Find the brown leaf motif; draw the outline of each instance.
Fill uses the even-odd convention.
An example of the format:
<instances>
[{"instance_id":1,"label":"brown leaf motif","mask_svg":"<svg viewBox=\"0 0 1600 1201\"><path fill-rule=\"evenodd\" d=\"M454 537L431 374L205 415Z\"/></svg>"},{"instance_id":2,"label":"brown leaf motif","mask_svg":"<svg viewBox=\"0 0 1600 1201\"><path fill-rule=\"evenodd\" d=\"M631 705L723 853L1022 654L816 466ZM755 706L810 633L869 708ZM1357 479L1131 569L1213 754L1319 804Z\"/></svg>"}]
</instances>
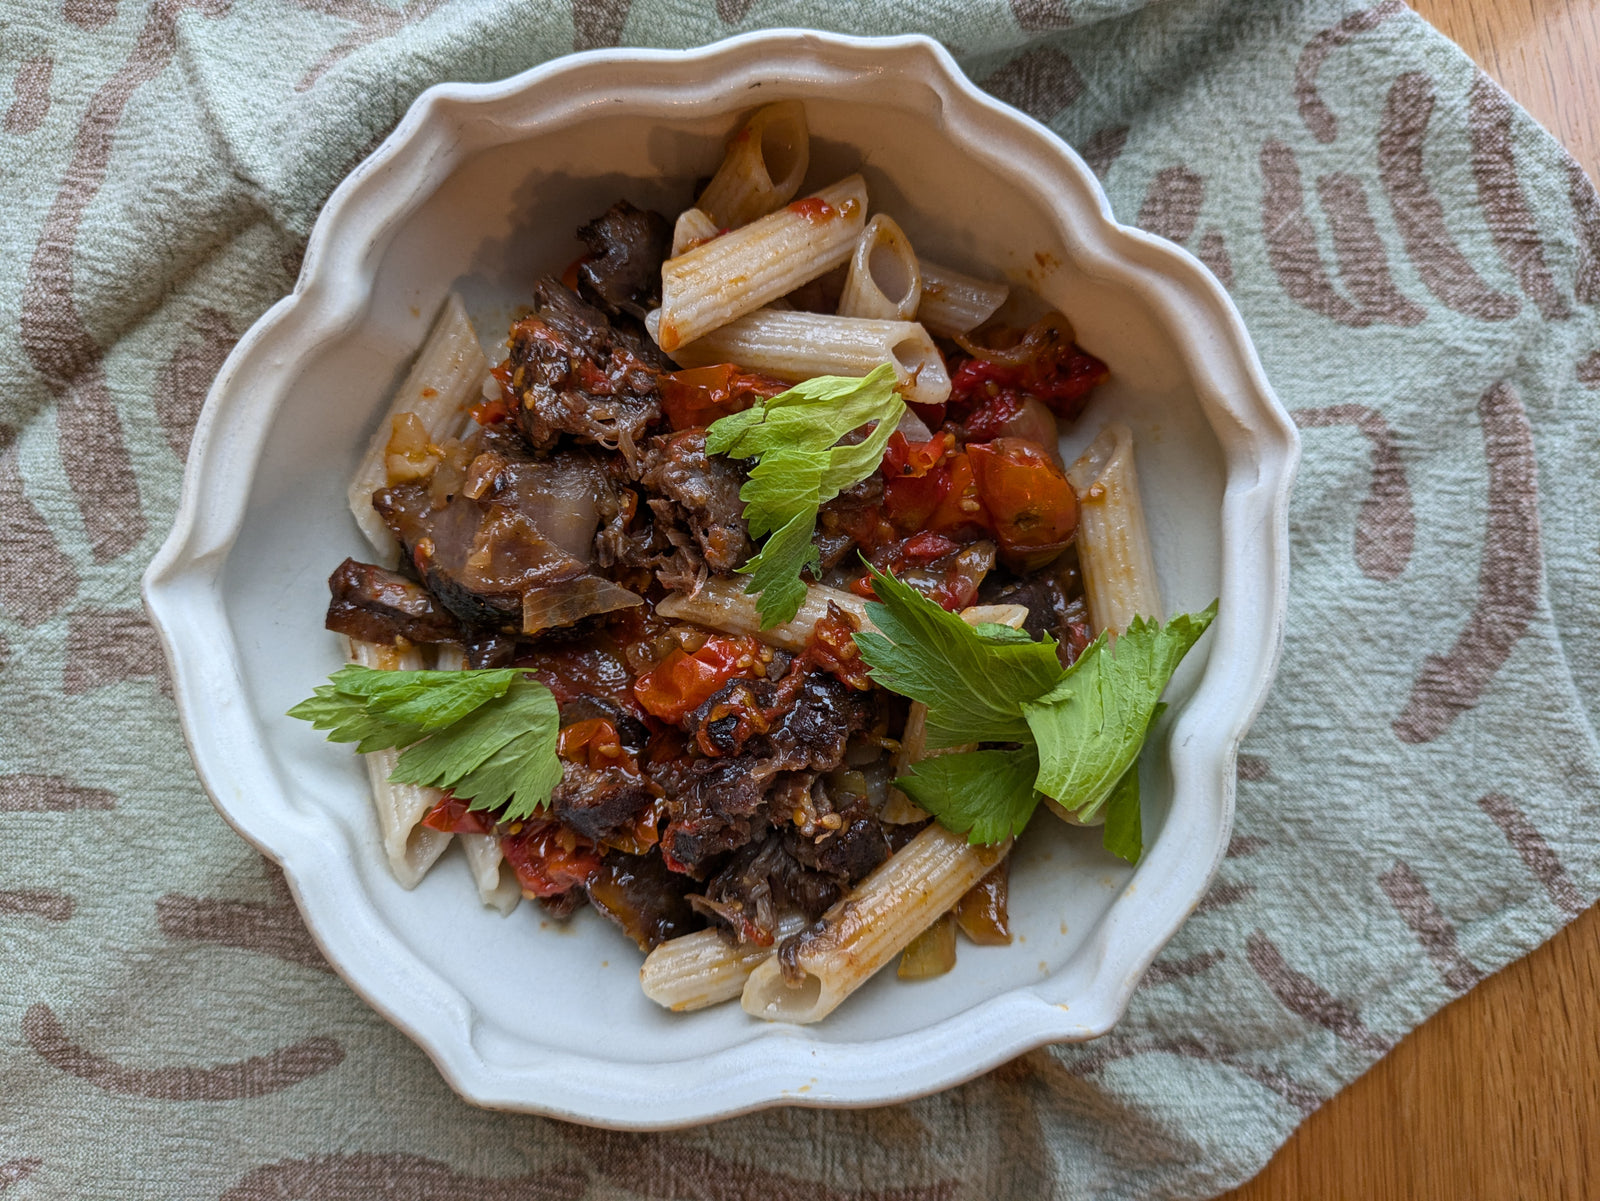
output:
<instances>
[{"instance_id":1,"label":"brown leaf motif","mask_svg":"<svg viewBox=\"0 0 1600 1201\"><path fill-rule=\"evenodd\" d=\"M1371 446L1373 458L1371 485L1358 513L1355 530L1355 560L1363 574L1375 580L1388 581L1399 577L1408 565L1414 546L1415 523L1410 487L1394 436L1383 416L1374 409L1354 404L1341 404L1322 408L1297 410L1291 415L1302 428L1352 426L1365 436Z\"/></svg>"},{"instance_id":2,"label":"brown leaf motif","mask_svg":"<svg viewBox=\"0 0 1600 1201\"><path fill-rule=\"evenodd\" d=\"M439 1160L408 1153L357 1153L321 1155L266 1164L249 1172L222 1195L220 1201L285 1201L302 1198L324 1201L470 1201L575 1201L587 1191L585 1174L570 1168L556 1167L514 1177L490 1177L459 1172Z\"/></svg>"},{"instance_id":3,"label":"brown leaf motif","mask_svg":"<svg viewBox=\"0 0 1600 1201\"><path fill-rule=\"evenodd\" d=\"M1304 1020L1327 1030L1343 1040L1378 1055L1386 1053L1391 1047L1390 1041L1370 1030L1362 1021L1357 1008L1335 996L1309 976L1291 967L1277 946L1259 929L1246 938L1247 959L1251 967L1285 1008Z\"/></svg>"},{"instance_id":4,"label":"brown leaf motif","mask_svg":"<svg viewBox=\"0 0 1600 1201\"><path fill-rule=\"evenodd\" d=\"M1479 570L1479 594L1469 620L1449 652L1428 657L1416 679L1404 710L1391 725L1397 737L1409 744L1425 743L1441 736L1462 713L1474 707L1527 628L1537 610L1541 594L1542 560L1536 467L1531 429L1517 394L1507 382L1499 382L1487 390L1479 401L1478 409L1488 463L1488 515Z\"/></svg>"},{"instance_id":5,"label":"brown leaf motif","mask_svg":"<svg viewBox=\"0 0 1600 1201\"><path fill-rule=\"evenodd\" d=\"M979 82L981 86L998 99L1019 109L1040 121L1048 121L1073 103L1083 91L1084 83L1071 59L1064 52L1048 47L1038 47L1024 52Z\"/></svg>"},{"instance_id":6,"label":"brown leaf motif","mask_svg":"<svg viewBox=\"0 0 1600 1201\"><path fill-rule=\"evenodd\" d=\"M51 1066L109 1092L174 1101L226 1101L265 1095L283 1090L337 1066L345 1058L342 1048L331 1038L314 1036L268 1054L206 1068L182 1066L146 1068L127 1068L72 1041L48 1004L32 1005L23 1016L22 1033L34 1052Z\"/></svg>"},{"instance_id":7,"label":"brown leaf motif","mask_svg":"<svg viewBox=\"0 0 1600 1201\"><path fill-rule=\"evenodd\" d=\"M1405 13L1406 5L1400 0L1384 0L1375 6L1351 13L1336 24L1318 33L1306 46L1299 58L1295 74L1294 94L1301 118L1318 142L1331 143L1337 138L1337 117L1322 99L1317 88L1317 77L1323 65L1333 52L1390 18Z\"/></svg>"}]
</instances>

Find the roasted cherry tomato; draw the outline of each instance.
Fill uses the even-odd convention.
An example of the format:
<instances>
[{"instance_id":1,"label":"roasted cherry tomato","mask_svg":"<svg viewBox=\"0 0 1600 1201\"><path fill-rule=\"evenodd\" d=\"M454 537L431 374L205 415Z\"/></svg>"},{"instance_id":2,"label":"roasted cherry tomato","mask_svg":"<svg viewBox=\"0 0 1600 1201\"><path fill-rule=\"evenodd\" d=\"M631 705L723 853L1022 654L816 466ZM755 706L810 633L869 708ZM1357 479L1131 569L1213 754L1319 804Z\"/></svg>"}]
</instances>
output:
<instances>
[{"instance_id":1,"label":"roasted cherry tomato","mask_svg":"<svg viewBox=\"0 0 1600 1201\"><path fill-rule=\"evenodd\" d=\"M576 722L561 729L558 738L558 754L561 759L582 764L594 770L603 770L610 767L619 767L636 773L637 769L632 757L623 746L615 726L609 719L595 718Z\"/></svg>"},{"instance_id":2,"label":"roasted cherry tomato","mask_svg":"<svg viewBox=\"0 0 1600 1201\"><path fill-rule=\"evenodd\" d=\"M599 869L602 857L592 843L553 821L529 821L518 824L521 828L502 837L500 842L503 855L514 871L525 896L553 897L585 884Z\"/></svg>"},{"instance_id":3,"label":"roasted cherry tomato","mask_svg":"<svg viewBox=\"0 0 1600 1201\"><path fill-rule=\"evenodd\" d=\"M1078 507L1075 493L1061 468L1042 446L1020 438L1000 438L988 443L968 445L967 454L973 469L977 492L990 516L1002 558L1014 571L1032 571L1052 561L1065 550L1077 528Z\"/></svg>"},{"instance_id":4,"label":"roasted cherry tomato","mask_svg":"<svg viewBox=\"0 0 1600 1201\"><path fill-rule=\"evenodd\" d=\"M1069 420L1076 418L1086 403L1091 390L1110 375L1104 362L1082 350L1072 339L1071 327L1059 313L1051 313L1031 327L1016 346L994 351L994 358L967 358L952 373L951 405L962 411L991 402L1007 390L1042 400L1058 417Z\"/></svg>"},{"instance_id":5,"label":"roasted cherry tomato","mask_svg":"<svg viewBox=\"0 0 1600 1201\"><path fill-rule=\"evenodd\" d=\"M775 396L788 388L788 384L758 374L744 371L731 363L690 369L663 375L660 380L663 413L674 430L705 427L722 417L748 409L759 399Z\"/></svg>"},{"instance_id":6,"label":"roasted cherry tomato","mask_svg":"<svg viewBox=\"0 0 1600 1201\"><path fill-rule=\"evenodd\" d=\"M737 676L753 674L762 668L761 645L756 639L712 636L692 655L681 648L674 649L653 669L638 678L634 685L634 695L649 713L667 722L677 724L726 683Z\"/></svg>"},{"instance_id":7,"label":"roasted cherry tomato","mask_svg":"<svg viewBox=\"0 0 1600 1201\"><path fill-rule=\"evenodd\" d=\"M422 824L430 828L448 833L489 834L494 832L495 823L491 814L484 810L473 811L468 809L469 802L448 793L423 817Z\"/></svg>"}]
</instances>

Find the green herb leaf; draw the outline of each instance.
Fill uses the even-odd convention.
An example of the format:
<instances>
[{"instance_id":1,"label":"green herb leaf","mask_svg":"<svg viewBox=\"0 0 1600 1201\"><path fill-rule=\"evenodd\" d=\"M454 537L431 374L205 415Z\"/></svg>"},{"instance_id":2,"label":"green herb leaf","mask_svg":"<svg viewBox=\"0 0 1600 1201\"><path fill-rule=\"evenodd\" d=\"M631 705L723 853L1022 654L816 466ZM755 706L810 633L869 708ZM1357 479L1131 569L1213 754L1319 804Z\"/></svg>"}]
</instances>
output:
<instances>
[{"instance_id":1,"label":"green herb leaf","mask_svg":"<svg viewBox=\"0 0 1600 1201\"><path fill-rule=\"evenodd\" d=\"M525 818L546 804L563 771L555 752L560 720L554 698L546 687L515 669L468 671L386 671L349 664L288 713L328 732L330 742L356 742L360 752L403 747L391 781L448 789L477 809L495 809L511 801L501 819Z\"/></svg>"},{"instance_id":2,"label":"green herb leaf","mask_svg":"<svg viewBox=\"0 0 1600 1201\"><path fill-rule=\"evenodd\" d=\"M1125 773L1113 788L1106 802L1106 820L1103 829L1103 845L1106 850L1132 864L1136 864L1142 853L1142 820L1138 766L1137 760Z\"/></svg>"},{"instance_id":3,"label":"green herb leaf","mask_svg":"<svg viewBox=\"0 0 1600 1201\"><path fill-rule=\"evenodd\" d=\"M759 460L740 492L750 533L754 539L769 535L760 552L738 570L752 577L746 591L760 596L758 607L764 629L793 619L805 599L804 569L818 570L820 561L811 539L820 506L877 470L889 439L905 411L904 402L894 390L895 373L886 363L862 378L826 376L814 378L737 414L719 419L707 429L706 453ZM871 422L878 424L862 442L847 446L836 445L843 436Z\"/></svg>"},{"instance_id":4,"label":"green herb leaf","mask_svg":"<svg viewBox=\"0 0 1600 1201\"><path fill-rule=\"evenodd\" d=\"M1038 756L1031 745L1015 750L982 750L956 753L924 759L911 766L909 775L897 778L894 784L953 833L966 833L971 844L993 844L1023 832L1041 797L1032 785L1038 769Z\"/></svg>"},{"instance_id":5,"label":"green herb leaf","mask_svg":"<svg viewBox=\"0 0 1600 1201\"><path fill-rule=\"evenodd\" d=\"M888 689L928 705L927 744L930 750L976 742L1031 742L1033 737L1021 705L1050 691L1063 676L1053 639L1034 642L1025 634L1003 626L973 627L892 576L871 570L878 602L867 605L868 616L879 632L856 633L855 640L874 680Z\"/></svg>"},{"instance_id":6,"label":"green herb leaf","mask_svg":"<svg viewBox=\"0 0 1600 1201\"><path fill-rule=\"evenodd\" d=\"M1085 820L1094 814L1137 759L1161 694L1178 664L1214 619L1217 609L1215 601L1201 614L1177 616L1164 625L1140 617L1111 644L1103 635L1088 647L1052 690L1021 707L1038 748L1041 766L1036 787Z\"/></svg>"},{"instance_id":7,"label":"green herb leaf","mask_svg":"<svg viewBox=\"0 0 1600 1201\"><path fill-rule=\"evenodd\" d=\"M458 797L470 800L469 810L497 809L511 801L501 818L505 820L527 817L547 803L563 772L555 751L560 724L556 700L546 687L525 678L514 683L504 696L487 702L445 730L404 750L390 778L396 782L450 789Z\"/></svg>"}]
</instances>

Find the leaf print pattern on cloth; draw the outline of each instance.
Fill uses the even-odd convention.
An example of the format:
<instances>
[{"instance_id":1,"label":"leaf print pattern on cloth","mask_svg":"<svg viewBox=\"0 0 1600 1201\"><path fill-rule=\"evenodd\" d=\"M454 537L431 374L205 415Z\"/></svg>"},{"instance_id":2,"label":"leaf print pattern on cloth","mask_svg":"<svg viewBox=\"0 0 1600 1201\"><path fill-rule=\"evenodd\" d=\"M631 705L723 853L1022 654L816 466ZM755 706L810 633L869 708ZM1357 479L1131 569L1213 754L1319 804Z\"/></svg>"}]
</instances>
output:
<instances>
[{"instance_id":1,"label":"leaf print pattern on cloth","mask_svg":"<svg viewBox=\"0 0 1600 1201\"><path fill-rule=\"evenodd\" d=\"M1363 327L1371 324L1372 317L1335 291L1317 248L1316 233L1305 211L1305 194L1298 162L1291 147L1280 141L1269 138L1260 151L1259 164L1263 179L1262 232L1272 269L1288 297L1310 310L1346 326Z\"/></svg>"},{"instance_id":2,"label":"leaf print pattern on cloth","mask_svg":"<svg viewBox=\"0 0 1600 1201\"><path fill-rule=\"evenodd\" d=\"M171 688L162 651L142 609L83 608L72 612L68 620L67 655L61 689L68 696L79 695L97 688L131 679L154 678L163 693L170 695Z\"/></svg>"},{"instance_id":3,"label":"leaf print pattern on cloth","mask_svg":"<svg viewBox=\"0 0 1600 1201\"><path fill-rule=\"evenodd\" d=\"M220 1201L282 1201L303 1198L319 1201L540 1201L576 1201L587 1192L586 1176L573 1168L556 1167L516 1177L499 1178L461 1173L441 1161L406 1153L369 1154L323 1154L305 1159L292 1159L257 1167L222 1194Z\"/></svg>"},{"instance_id":4,"label":"leaf print pattern on cloth","mask_svg":"<svg viewBox=\"0 0 1600 1201\"><path fill-rule=\"evenodd\" d=\"M54 1068L80 1078L108 1092L173 1101L227 1101L276 1093L335 1067L345 1059L343 1049L330 1037L312 1037L269 1054L207 1068L190 1067L128 1068L72 1042L48 1005L39 1002L28 1009L22 1021L22 1033L36 1054Z\"/></svg>"},{"instance_id":5,"label":"leaf print pattern on cloth","mask_svg":"<svg viewBox=\"0 0 1600 1201\"><path fill-rule=\"evenodd\" d=\"M1384 0L1375 6L1349 14L1335 25L1318 33L1306 46L1297 63L1293 90L1301 119L1319 143L1332 143L1337 139L1338 118L1322 99L1317 89L1317 77L1324 63L1334 51L1347 44L1360 34L1372 30L1389 18L1404 13L1407 6L1400 0Z\"/></svg>"},{"instance_id":6,"label":"leaf print pattern on cloth","mask_svg":"<svg viewBox=\"0 0 1600 1201\"><path fill-rule=\"evenodd\" d=\"M1460 951L1455 928L1438 908L1423 880L1407 862L1401 860L1379 877L1380 885L1401 918L1416 936L1424 951L1438 969L1446 984L1454 993L1466 992L1482 979L1482 974Z\"/></svg>"},{"instance_id":7,"label":"leaf print pattern on cloth","mask_svg":"<svg viewBox=\"0 0 1600 1201\"><path fill-rule=\"evenodd\" d=\"M1256 894L1256 885L1246 882L1220 882L1215 884L1197 904L1193 912L1198 916L1245 901Z\"/></svg>"},{"instance_id":8,"label":"leaf print pattern on cloth","mask_svg":"<svg viewBox=\"0 0 1600 1201\"><path fill-rule=\"evenodd\" d=\"M188 335L174 351L158 382L155 398L156 411L168 443L180 460L186 459L195 424L210 386L240 336L228 315L214 308L204 307L188 323Z\"/></svg>"},{"instance_id":9,"label":"leaf print pattern on cloth","mask_svg":"<svg viewBox=\"0 0 1600 1201\"><path fill-rule=\"evenodd\" d=\"M1291 1012L1308 1022L1328 1030L1340 1038L1377 1055L1385 1054L1392 1044L1365 1026L1356 1007L1338 998L1307 975L1291 967L1276 944L1258 929L1247 938L1246 945L1248 963L1277 999Z\"/></svg>"},{"instance_id":10,"label":"leaf print pattern on cloth","mask_svg":"<svg viewBox=\"0 0 1600 1201\"><path fill-rule=\"evenodd\" d=\"M72 562L61 549L44 517L26 496L18 462L18 449L10 431L0 428L0 539L0 611L27 626L35 626L52 617L74 598L78 587L78 576Z\"/></svg>"},{"instance_id":11,"label":"leaf print pattern on cloth","mask_svg":"<svg viewBox=\"0 0 1600 1201\"><path fill-rule=\"evenodd\" d=\"M1067 1067L1076 1075L1087 1075L1098 1071L1111 1063L1147 1054L1163 1054L1224 1065L1270 1090L1303 1115L1308 1115L1320 1106L1326 1098L1313 1089L1281 1072L1252 1063L1242 1058L1239 1050L1212 1039L1190 1036L1171 1038L1126 1036L1115 1033L1098 1040Z\"/></svg>"},{"instance_id":12,"label":"leaf print pattern on cloth","mask_svg":"<svg viewBox=\"0 0 1600 1201\"><path fill-rule=\"evenodd\" d=\"M114 132L133 93L164 71L176 48L176 17L187 8L213 16L226 9L228 0L160 0L152 6L130 58L95 94L77 131L71 163L46 219L29 267L20 320L21 343L34 367L56 398L61 461L78 503L96 563L106 563L133 548L147 530L133 469L103 366L102 351L84 325L74 298L73 256L80 221L104 181L109 164Z\"/></svg>"},{"instance_id":13,"label":"leaf print pattern on cloth","mask_svg":"<svg viewBox=\"0 0 1600 1201\"><path fill-rule=\"evenodd\" d=\"M1227 959L1226 952L1219 949L1198 953L1183 959L1159 959L1153 962L1147 970L1141 982L1141 987L1154 987L1200 975Z\"/></svg>"},{"instance_id":14,"label":"leaf print pattern on cloth","mask_svg":"<svg viewBox=\"0 0 1600 1201\"><path fill-rule=\"evenodd\" d=\"M19 1157L0 1163L0 1192L4 1192L12 1185L21 1183L34 1174L43 1164L43 1160L37 1157Z\"/></svg>"},{"instance_id":15,"label":"leaf print pattern on cloth","mask_svg":"<svg viewBox=\"0 0 1600 1201\"><path fill-rule=\"evenodd\" d=\"M1341 282L1355 298L1363 313L1374 321L1403 326L1415 326L1426 320L1427 310L1401 293L1392 279L1386 247L1371 214L1366 189L1357 176L1333 172L1317 180L1318 195L1330 226Z\"/></svg>"},{"instance_id":16,"label":"leaf print pattern on cloth","mask_svg":"<svg viewBox=\"0 0 1600 1201\"><path fill-rule=\"evenodd\" d=\"M1098 130L1075 148L1094 174L1102 180L1123 152L1130 130L1125 126L1113 126Z\"/></svg>"},{"instance_id":17,"label":"leaf print pattern on cloth","mask_svg":"<svg viewBox=\"0 0 1600 1201\"><path fill-rule=\"evenodd\" d=\"M1600 350L1587 355L1578 365L1576 371L1579 382L1591 389L1600 388Z\"/></svg>"},{"instance_id":18,"label":"leaf print pattern on cloth","mask_svg":"<svg viewBox=\"0 0 1600 1201\"><path fill-rule=\"evenodd\" d=\"M742 21L753 4L753 0L716 0L716 7L719 18L726 24L733 25Z\"/></svg>"},{"instance_id":19,"label":"leaf print pattern on cloth","mask_svg":"<svg viewBox=\"0 0 1600 1201\"><path fill-rule=\"evenodd\" d=\"M276 897L274 902L255 902L195 897L170 892L155 902L158 926L168 938L213 943L222 946L262 953L327 972L332 971L306 928L278 865L262 860Z\"/></svg>"},{"instance_id":20,"label":"leaf print pattern on cloth","mask_svg":"<svg viewBox=\"0 0 1600 1201\"><path fill-rule=\"evenodd\" d=\"M1435 105L1434 82L1423 72L1410 72L1400 76L1389 90L1379 140L1379 171L1397 223L1415 269L1429 291L1450 308L1465 315L1491 321L1503 321L1515 316L1521 307L1517 298L1491 289L1457 245L1446 224L1444 208L1427 177L1423 159L1426 134Z\"/></svg>"},{"instance_id":21,"label":"leaf print pattern on cloth","mask_svg":"<svg viewBox=\"0 0 1600 1201\"><path fill-rule=\"evenodd\" d=\"M41 918L47 921L62 922L70 919L76 908L75 898L63 893L44 890L0 890L0 916L11 914L25 915Z\"/></svg>"},{"instance_id":22,"label":"leaf print pattern on cloth","mask_svg":"<svg viewBox=\"0 0 1600 1201\"><path fill-rule=\"evenodd\" d=\"M1579 262L1574 290L1577 301L1584 304L1600 304L1600 195L1580 164L1568 155L1563 164L1568 184L1568 197L1577 223Z\"/></svg>"},{"instance_id":23,"label":"leaf print pattern on cloth","mask_svg":"<svg viewBox=\"0 0 1600 1201\"><path fill-rule=\"evenodd\" d=\"M1478 805L1500 829L1536 880L1544 887L1553 904L1570 917L1577 917L1586 907L1571 877L1545 838L1511 797L1500 793L1490 793L1479 799Z\"/></svg>"},{"instance_id":24,"label":"leaf print pattern on cloth","mask_svg":"<svg viewBox=\"0 0 1600 1201\"><path fill-rule=\"evenodd\" d=\"M66 19L83 30L90 31L101 28L115 19L117 10L117 0L64 0L62 11Z\"/></svg>"},{"instance_id":25,"label":"leaf print pattern on cloth","mask_svg":"<svg viewBox=\"0 0 1600 1201\"><path fill-rule=\"evenodd\" d=\"M64 812L80 810L108 810L115 807L115 795L107 789L82 786L60 776L15 773L0 776L0 812Z\"/></svg>"},{"instance_id":26,"label":"leaf print pattern on cloth","mask_svg":"<svg viewBox=\"0 0 1600 1201\"><path fill-rule=\"evenodd\" d=\"M615 1185L653 1201L683 1198L695 1201L740 1201L757 1196L767 1201L953 1201L960 1187L954 1179L923 1187L859 1188L837 1189L818 1180L804 1179L750 1164L731 1161L669 1135L633 1134L559 1123L555 1131L582 1150L597 1173Z\"/></svg>"},{"instance_id":27,"label":"leaf print pattern on cloth","mask_svg":"<svg viewBox=\"0 0 1600 1201\"><path fill-rule=\"evenodd\" d=\"M574 51L611 47L619 44L631 8L632 0L572 0L572 14L574 26Z\"/></svg>"},{"instance_id":28,"label":"leaf print pattern on cloth","mask_svg":"<svg viewBox=\"0 0 1600 1201\"><path fill-rule=\"evenodd\" d=\"M1568 319L1572 312L1559 291L1544 257L1542 237L1518 177L1511 137L1513 117L1510 99L1488 76L1480 72L1476 77L1470 94L1468 128L1471 140L1473 170L1489 229L1503 260L1547 321Z\"/></svg>"},{"instance_id":29,"label":"leaf print pattern on cloth","mask_svg":"<svg viewBox=\"0 0 1600 1201\"><path fill-rule=\"evenodd\" d=\"M1448 653L1427 657L1403 711L1393 722L1394 733L1405 743L1424 743L1442 735L1461 713L1475 706L1524 633L1538 608L1541 589L1542 565L1536 465L1529 422L1516 392L1504 381L1491 386L1480 399L1478 410L1488 463L1488 515L1478 575L1479 594L1469 621Z\"/></svg>"},{"instance_id":30,"label":"leaf print pattern on cloth","mask_svg":"<svg viewBox=\"0 0 1600 1201\"><path fill-rule=\"evenodd\" d=\"M1065 0L1010 0L1011 11L1021 29L1026 32L1045 32L1068 28L1072 23L1072 17L1066 6Z\"/></svg>"},{"instance_id":31,"label":"leaf print pattern on cloth","mask_svg":"<svg viewBox=\"0 0 1600 1201\"><path fill-rule=\"evenodd\" d=\"M1183 164L1161 168L1154 176L1137 216L1136 223L1148 232L1180 244L1186 242L1193 233L1199 217L1205 194L1204 179Z\"/></svg>"},{"instance_id":32,"label":"leaf print pattern on cloth","mask_svg":"<svg viewBox=\"0 0 1600 1201\"><path fill-rule=\"evenodd\" d=\"M1360 507L1355 528L1355 559L1360 570L1371 579L1386 581L1396 579L1406 570L1414 546L1415 524L1411 493L1406 473L1393 435L1382 414L1364 405L1344 404L1322 408L1295 410L1291 415L1301 428L1352 426L1365 436L1373 451L1372 483Z\"/></svg>"},{"instance_id":33,"label":"leaf print pattern on cloth","mask_svg":"<svg viewBox=\"0 0 1600 1201\"><path fill-rule=\"evenodd\" d=\"M43 122L50 108L50 88L54 63L49 56L40 56L23 61L18 67L14 82L14 98L4 117L3 128L6 133L21 136L33 133Z\"/></svg>"},{"instance_id":34,"label":"leaf print pattern on cloth","mask_svg":"<svg viewBox=\"0 0 1600 1201\"><path fill-rule=\"evenodd\" d=\"M398 9L389 8L372 0L295 0L302 8L355 22L357 27L321 55L294 87L297 92L306 92L330 69L355 52L379 40L390 37L434 12L444 0L414 0Z\"/></svg>"},{"instance_id":35,"label":"leaf print pattern on cloth","mask_svg":"<svg viewBox=\"0 0 1600 1201\"><path fill-rule=\"evenodd\" d=\"M1041 121L1048 121L1073 103L1084 90L1084 82L1071 59L1061 51L1046 47L1024 52L982 80L979 84L993 96Z\"/></svg>"}]
</instances>

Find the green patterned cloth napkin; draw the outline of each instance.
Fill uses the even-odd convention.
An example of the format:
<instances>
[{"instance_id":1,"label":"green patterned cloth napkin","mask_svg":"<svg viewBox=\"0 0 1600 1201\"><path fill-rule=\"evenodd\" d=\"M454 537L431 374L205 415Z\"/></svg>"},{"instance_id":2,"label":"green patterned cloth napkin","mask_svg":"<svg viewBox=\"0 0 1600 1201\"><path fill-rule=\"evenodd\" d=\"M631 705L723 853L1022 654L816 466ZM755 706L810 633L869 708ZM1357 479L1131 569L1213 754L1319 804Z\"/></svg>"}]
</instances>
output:
<instances>
[{"instance_id":1,"label":"green patterned cloth napkin","mask_svg":"<svg viewBox=\"0 0 1600 1201\"><path fill-rule=\"evenodd\" d=\"M1580 168L1457 51L1396 0L1362 8L1342 0L572 0L0 0L0 239L0 662L0 1191L5 1201L59 1198L920 1199L1206 1197L1254 1174L1301 1120L1435 1010L1575 917L1600 891L1596 742L1587 707L1600 697L1600 501L1600 203ZM1290 518L1294 561L1286 650L1274 693L1241 754L1236 832L1215 887L1147 975L1123 1024L1096 1044L1035 1051L959 1089L902 1106L850 1113L779 1109L673 1135L634 1136L473 1109L455 1097L418 1049L366 1008L321 962L272 867L227 829L204 798L187 760L137 580L171 524L190 430L210 381L235 339L293 282L307 233L326 195L434 81L498 79L570 50L615 44L686 46L781 22L869 33L924 31L944 41L985 88L1059 130L1103 178L1117 214L1193 250L1233 292L1279 393L1303 429L1305 456Z\"/></svg>"}]
</instances>

